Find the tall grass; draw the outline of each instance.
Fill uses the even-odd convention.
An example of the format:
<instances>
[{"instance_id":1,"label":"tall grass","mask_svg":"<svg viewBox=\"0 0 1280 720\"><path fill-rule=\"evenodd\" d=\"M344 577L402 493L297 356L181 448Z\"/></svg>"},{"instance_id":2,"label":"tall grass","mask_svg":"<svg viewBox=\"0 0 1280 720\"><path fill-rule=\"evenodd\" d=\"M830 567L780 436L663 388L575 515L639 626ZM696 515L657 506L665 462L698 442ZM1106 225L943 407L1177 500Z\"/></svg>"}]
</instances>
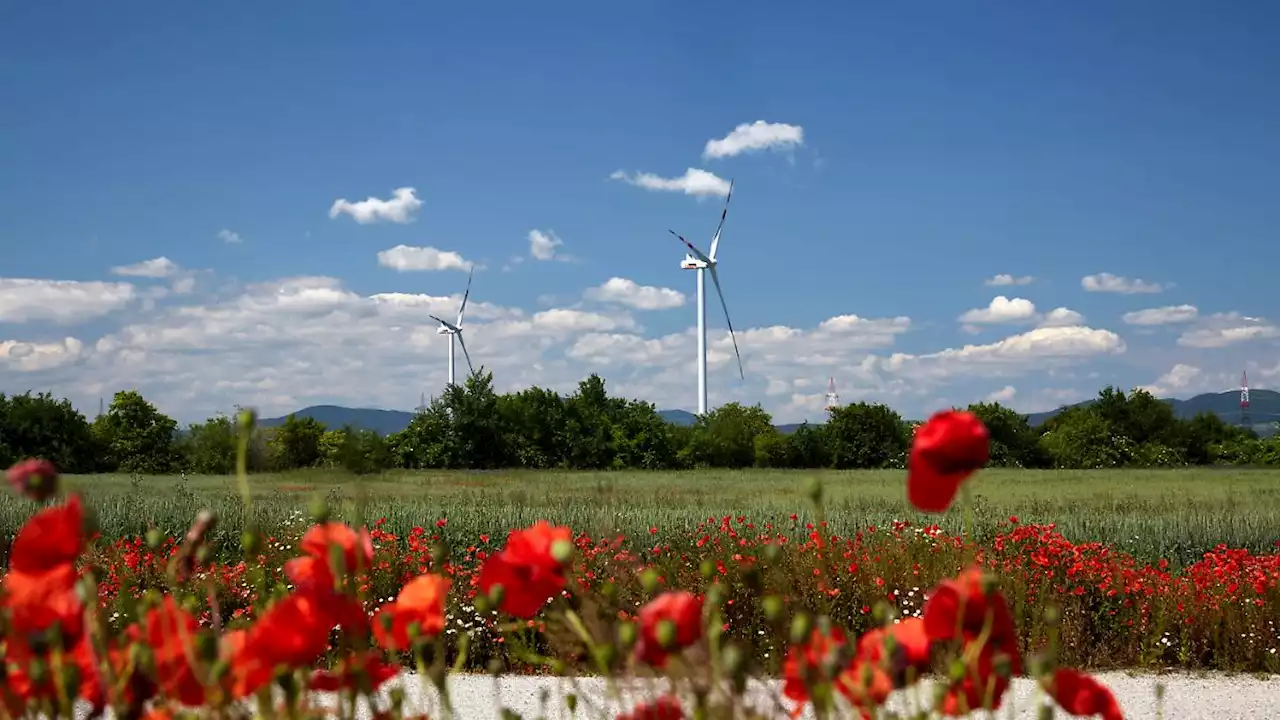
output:
<instances>
[{"instance_id":1,"label":"tall grass","mask_svg":"<svg viewBox=\"0 0 1280 720\"><path fill-rule=\"evenodd\" d=\"M545 518L597 537L620 533L632 540L688 544L697 525L711 517L746 516L758 524L812 520L801 490L805 478L820 474L827 489L827 510L832 532L847 534L904 520L916 525L938 524L948 533L959 533L963 522L958 509L934 517L906 509L902 471L708 471L664 473L514 472L398 472L360 478L339 472L319 470L251 477L256 525L268 534L289 535L313 497L327 497L343 521L371 523L386 517L386 529L399 535L446 518L449 538L504 537L508 530ZM1027 523L1055 523L1059 531L1074 542L1101 541L1147 562L1165 558L1176 566L1191 563L1218 545L1274 553L1280 537L1280 470L1189 469L1185 470L1049 471L987 470L974 485L975 540L989 539L1012 515ZM105 539L138 536L153 528L175 537L186 529L198 508L209 507L218 513L217 550L220 557L237 557L246 513L232 477L197 476L186 478L98 475L66 477L67 488L83 493ZM0 506L0 534L8 541L35 509L33 503L14 499Z\"/></svg>"}]
</instances>

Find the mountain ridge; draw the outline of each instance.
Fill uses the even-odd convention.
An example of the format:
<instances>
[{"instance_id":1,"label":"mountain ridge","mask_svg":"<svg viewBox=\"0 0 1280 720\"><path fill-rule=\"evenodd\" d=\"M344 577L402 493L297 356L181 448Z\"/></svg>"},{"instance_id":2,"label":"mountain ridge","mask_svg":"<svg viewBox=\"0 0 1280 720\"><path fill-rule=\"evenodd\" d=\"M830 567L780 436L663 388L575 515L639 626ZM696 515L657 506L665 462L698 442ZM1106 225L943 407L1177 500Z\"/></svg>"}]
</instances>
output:
<instances>
[{"instance_id":1,"label":"mountain ridge","mask_svg":"<svg viewBox=\"0 0 1280 720\"><path fill-rule=\"evenodd\" d=\"M314 405L297 410L294 414L301 418L311 417L334 429L350 426L373 430L385 435L403 430L415 416L413 412L375 408L351 408L334 405ZM1205 393L1186 399L1160 398L1172 405L1176 416L1182 419L1189 419L1201 412L1210 412L1218 415L1228 422L1235 423L1240 419L1239 394L1235 390L1219 393ZM1272 423L1280 420L1280 392L1263 389L1251 391L1250 416L1256 429L1261 434L1270 432ZM682 409L664 409L657 412L663 419L675 425L688 426L694 423L697 415ZM1094 398L1048 411L1026 414L1031 425L1038 426L1067 408L1091 405ZM260 420L260 426L276 427L288 419L286 415ZM790 433L805 423L788 423L775 426L782 432Z\"/></svg>"}]
</instances>

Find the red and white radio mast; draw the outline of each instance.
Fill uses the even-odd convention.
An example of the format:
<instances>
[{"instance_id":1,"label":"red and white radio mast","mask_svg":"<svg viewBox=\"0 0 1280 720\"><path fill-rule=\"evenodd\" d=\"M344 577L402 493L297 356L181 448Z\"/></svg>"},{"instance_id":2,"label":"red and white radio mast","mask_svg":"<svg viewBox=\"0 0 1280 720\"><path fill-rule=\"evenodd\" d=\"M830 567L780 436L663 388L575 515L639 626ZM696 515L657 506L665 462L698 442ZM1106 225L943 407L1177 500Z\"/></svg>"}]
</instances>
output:
<instances>
[{"instance_id":1,"label":"red and white radio mast","mask_svg":"<svg viewBox=\"0 0 1280 720\"><path fill-rule=\"evenodd\" d=\"M1249 412L1250 403L1249 396L1249 391L1247 379L1247 371L1243 371L1240 392L1240 406L1241 416L1240 423L1242 427L1249 428L1252 424Z\"/></svg>"},{"instance_id":2,"label":"red and white radio mast","mask_svg":"<svg viewBox=\"0 0 1280 720\"><path fill-rule=\"evenodd\" d=\"M839 397L836 392L833 376L829 380L828 388L825 401L825 409L831 410L839 407Z\"/></svg>"}]
</instances>

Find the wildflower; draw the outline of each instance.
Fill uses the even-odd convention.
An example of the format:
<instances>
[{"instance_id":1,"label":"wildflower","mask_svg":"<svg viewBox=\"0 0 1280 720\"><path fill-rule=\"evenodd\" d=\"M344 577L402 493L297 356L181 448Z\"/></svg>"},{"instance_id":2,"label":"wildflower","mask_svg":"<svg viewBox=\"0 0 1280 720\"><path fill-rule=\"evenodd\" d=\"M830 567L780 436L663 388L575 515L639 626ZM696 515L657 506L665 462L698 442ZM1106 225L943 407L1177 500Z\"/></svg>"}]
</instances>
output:
<instances>
[{"instance_id":1,"label":"wildflower","mask_svg":"<svg viewBox=\"0 0 1280 720\"><path fill-rule=\"evenodd\" d=\"M500 609L514 616L527 619L532 618L546 603L548 599L562 592L567 584L563 560L568 556L563 551L565 546L571 547L571 530L566 527L554 526L545 521L539 521L527 529L512 531L503 550L487 559L480 570L478 582L480 591L488 594L494 586L500 585L504 590Z\"/></svg>"},{"instance_id":2,"label":"wildflower","mask_svg":"<svg viewBox=\"0 0 1280 720\"><path fill-rule=\"evenodd\" d=\"M449 579L433 574L423 574L406 584L394 602L383 607L373 624L373 632L378 643L392 652L410 649L413 639L410 635L410 626L416 626L416 631L422 638L438 635L445 627L445 600L450 584Z\"/></svg>"},{"instance_id":3,"label":"wildflower","mask_svg":"<svg viewBox=\"0 0 1280 720\"><path fill-rule=\"evenodd\" d=\"M651 702L643 702L635 706L631 711L619 714L616 720L682 720L685 716L679 702L673 697L665 695Z\"/></svg>"},{"instance_id":4,"label":"wildflower","mask_svg":"<svg viewBox=\"0 0 1280 720\"><path fill-rule=\"evenodd\" d=\"M989 435L985 426L977 416L965 411L948 410L934 414L926 423L918 428L914 436L908 465L907 484L908 500L918 509L928 512L942 512L950 505L961 484L974 472L983 466L989 460Z\"/></svg>"},{"instance_id":5,"label":"wildflower","mask_svg":"<svg viewBox=\"0 0 1280 720\"><path fill-rule=\"evenodd\" d=\"M703 600L687 592L663 592L639 610L640 635L636 650L637 657L644 662L657 667L665 665L669 653L690 646L702 636L702 616Z\"/></svg>"},{"instance_id":6,"label":"wildflower","mask_svg":"<svg viewBox=\"0 0 1280 720\"><path fill-rule=\"evenodd\" d=\"M10 628L17 637L13 644L24 644L32 633L43 633L57 626L62 637L64 649L73 647L81 635L83 627L83 602L75 591L77 576L74 564L83 546L83 510L78 496L72 495L64 505L44 509L29 519L16 536L11 549L9 569L3 580L5 595L4 605L10 610Z\"/></svg>"},{"instance_id":7,"label":"wildflower","mask_svg":"<svg viewBox=\"0 0 1280 720\"><path fill-rule=\"evenodd\" d=\"M1048 691L1058 705L1071 714L1079 716L1090 716L1101 715L1102 720L1123 720L1123 714L1112 692L1092 677L1073 669L1062 668L1057 670L1048 685Z\"/></svg>"},{"instance_id":8,"label":"wildflower","mask_svg":"<svg viewBox=\"0 0 1280 720\"><path fill-rule=\"evenodd\" d=\"M320 670L313 673L309 686L313 691L334 692L345 689L352 689L368 693L375 692L382 684L398 675L399 668L385 662L380 653L368 651L354 654L338 664L336 671Z\"/></svg>"},{"instance_id":9,"label":"wildflower","mask_svg":"<svg viewBox=\"0 0 1280 720\"><path fill-rule=\"evenodd\" d=\"M17 463L10 467L6 474L6 478L16 491L38 502L43 502L57 492L59 476L56 468L53 463L47 460L32 458Z\"/></svg>"},{"instance_id":10,"label":"wildflower","mask_svg":"<svg viewBox=\"0 0 1280 720\"><path fill-rule=\"evenodd\" d=\"M188 706L201 706L205 701L204 685L197 679L190 662L191 652L195 646L199 625L197 621L191 614L180 608L172 596L166 596L159 606L147 611L144 630L135 630L135 634L149 646L153 654L156 679L159 689L165 696L176 699Z\"/></svg>"},{"instance_id":11,"label":"wildflower","mask_svg":"<svg viewBox=\"0 0 1280 720\"><path fill-rule=\"evenodd\" d=\"M1021 673L1021 662L1014 623L1003 596L988 586L988 580L977 568L963 571L957 578L945 581L936 587L925 606L922 623L925 635L932 641L963 640L962 654L966 661L964 678L954 678L943 701L943 713L950 715L963 714L986 705L989 697L993 708L998 706L1009 685L1009 675ZM996 672L998 654L1008 658L1009 673Z\"/></svg>"}]
</instances>

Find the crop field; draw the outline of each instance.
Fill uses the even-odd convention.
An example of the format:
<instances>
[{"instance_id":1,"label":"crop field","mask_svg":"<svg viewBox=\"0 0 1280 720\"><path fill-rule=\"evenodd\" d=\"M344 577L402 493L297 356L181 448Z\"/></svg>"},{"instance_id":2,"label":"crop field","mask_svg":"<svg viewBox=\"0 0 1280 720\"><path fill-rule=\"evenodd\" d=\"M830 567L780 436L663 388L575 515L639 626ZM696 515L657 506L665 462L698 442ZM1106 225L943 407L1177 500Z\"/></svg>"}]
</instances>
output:
<instances>
[{"instance_id":1,"label":"crop field","mask_svg":"<svg viewBox=\"0 0 1280 720\"><path fill-rule=\"evenodd\" d=\"M936 523L949 535L963 530L963 513L957 506L941 516L915 513L904 500L903 471L778 471L750 469L677 472L398 472L362 477L322 470L250 476L252 511L266 534L285 537L308 522L307 510L318 496L327 498L337 517L352 523L372 523L385 517L385 530L404 536L414 527L447 526L442 537L459 549L483 535L501 538L511 529L545 518L599 538L620 534L644 544L693 542L697 526L711 518L744 516L755 524L789 528L814 521L813 505L805 495L806 481L815 476L823 481L827 519L832 533L846 534L903 521L918 527ZM1164 558L1176 566L1193 562L1220 544L1256 552L1276 552L1280 534L1280 470L1198 469L1179 470L1043 471L988 469L972 483L974 540L988 540L1014 516L1024 524L1051 524L1072 542L1100 542L1148 563ZM219 516L217 552L222 557L238 556L245 511L234 477L95 475L66 477L66 487L81 492L95 512L103 538L138 537L154 527L170 537L182 534L199 508L212 508ZM14 498L0 507L0 534L10 539L36 506Z\"/></svg>"}]
</instances>

